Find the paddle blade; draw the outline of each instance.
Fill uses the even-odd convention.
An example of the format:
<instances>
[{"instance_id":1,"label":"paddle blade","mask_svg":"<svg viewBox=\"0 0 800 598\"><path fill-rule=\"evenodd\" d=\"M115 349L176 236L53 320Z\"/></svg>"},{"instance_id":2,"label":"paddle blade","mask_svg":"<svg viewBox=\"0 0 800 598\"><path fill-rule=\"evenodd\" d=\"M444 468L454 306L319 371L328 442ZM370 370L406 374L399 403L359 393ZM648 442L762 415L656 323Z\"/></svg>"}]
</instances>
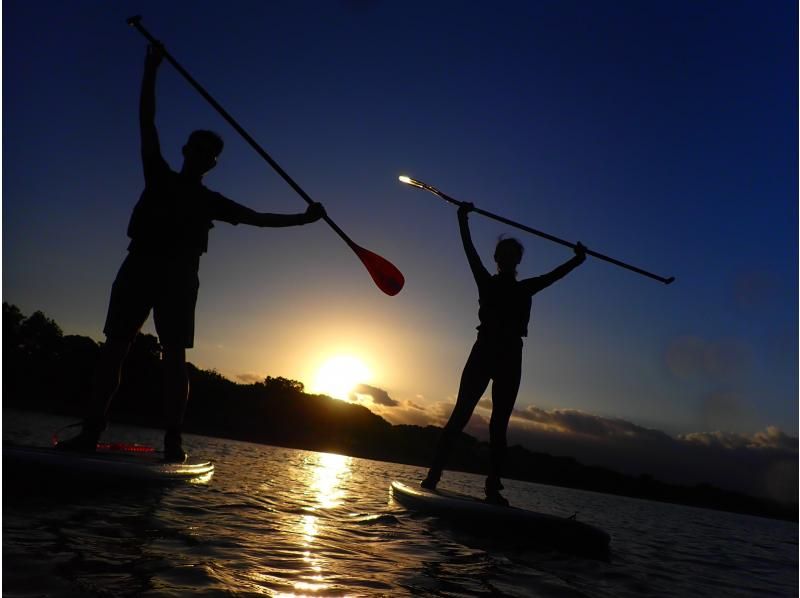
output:
<instances>
[{"instance_id":1,"label":"paddle blade","mask_svg":"<svg viewBox=\"0 0 800 598\"><path fill-rule=\"evenodd\" d=\"M352 248L367 269L372 278L381 291L391 296L398 294L404 285L404 277L400 271L392 264L387 260L376 254L357 245L353 244Z\"/></svg>"}]
</instances>

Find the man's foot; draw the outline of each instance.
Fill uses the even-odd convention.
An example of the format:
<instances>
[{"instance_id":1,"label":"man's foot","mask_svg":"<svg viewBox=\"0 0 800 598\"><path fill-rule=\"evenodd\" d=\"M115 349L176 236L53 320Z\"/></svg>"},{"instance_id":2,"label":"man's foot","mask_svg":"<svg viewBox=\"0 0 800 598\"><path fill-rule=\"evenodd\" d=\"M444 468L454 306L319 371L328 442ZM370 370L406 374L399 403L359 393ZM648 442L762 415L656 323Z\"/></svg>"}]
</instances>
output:
<instances>
[{"instance_id":1,"label":"man's foot","mask_svg":"<svg viewBox=\"0 0 800 598\"><path fill-rule=\"evenodd\" d=\"M171 463L182 463L186 461L189 455L183 450L181 434L173 431L169 431L165 434L164 443L164 461Z\"/></svg>"},{"instance_id":2,"label":"man's foot","mask_svg":"<svg viewBox=\"0 0 800 598\"><path fill-rule=\"evenodd\" d=\"M500 494L499 491L487 491L484 501L489 504L500 506L508 507L509 503L507 499Z\"/></svg>"},{"instance_id":3,"label":"man's foot","mask_svg":"<svg viewBox=\"0 0 800 598\"><path fill-rule=\"evenodd\" d=\"M425 479L423 479L420 485L423 488L434 492L441 476L440 472L439 474L432 471L429 471Z\"/></svg>"},{"instance_id":4,"label":"man's foot","mask_svg":"<svg viewBox=\"0 0 800 598\"><path fill-rule=\"evenodd\" d=\"M76 452L93 453L97 451L97 445L101 432L91 427L84 424L80 433L72 438L57 441L55 448L60 450Z\"/></svg>"}]
</instances>

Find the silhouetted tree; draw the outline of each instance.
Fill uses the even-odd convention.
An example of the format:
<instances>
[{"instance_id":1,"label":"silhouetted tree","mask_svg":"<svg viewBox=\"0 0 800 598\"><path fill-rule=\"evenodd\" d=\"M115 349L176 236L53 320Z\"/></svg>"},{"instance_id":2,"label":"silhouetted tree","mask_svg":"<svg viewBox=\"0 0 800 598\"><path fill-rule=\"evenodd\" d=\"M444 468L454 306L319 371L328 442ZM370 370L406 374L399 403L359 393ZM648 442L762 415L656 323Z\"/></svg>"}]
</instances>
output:
<instances>
[{"instance_id":1,"label":"silhouetted tree","mask_svg":"<svg viewBox=\"0 0 800 598\"><path fill-rule=\"evenodd\" d=\"M274 392L280 394L291 394L302 393L304 390L304 384L298 381L281 377L275 377L267 376L263 384L264 388L269 392Z\"/></svg>"},{"instance_id":2,"label":"silhouetted tree","mask_svg":"<svg viewBox=\"0 0 800 598\"><path fill-rule=\"evenodd\" d=\"M41 311L36 311L29 317L20 322L20 337L26 352L32 355L37 355L40 357L51 357L57 354L63 333L59 326L51 319L47 318Z\"/></svg>"},{"instance_id":3,"label":"silhouetted tree","mask_svg":"<svg viewBox=\"0 0 800 598\"><path fill-rule=\"evenodd\" d=\"M16 305L11 305L3 301L3 348L4 352L12 351L16 350L21 342L21 325L25 317Z\"/></svg>"}]
</instances>

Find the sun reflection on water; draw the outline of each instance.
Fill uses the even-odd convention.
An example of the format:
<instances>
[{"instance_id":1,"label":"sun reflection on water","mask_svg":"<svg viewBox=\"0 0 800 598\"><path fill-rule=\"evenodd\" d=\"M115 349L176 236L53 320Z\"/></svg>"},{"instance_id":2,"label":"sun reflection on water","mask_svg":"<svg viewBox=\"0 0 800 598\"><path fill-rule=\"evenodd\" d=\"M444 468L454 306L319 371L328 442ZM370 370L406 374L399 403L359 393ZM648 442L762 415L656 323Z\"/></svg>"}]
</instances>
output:
<instances>
[{"instance_id":1,"label":"sun reflection on water","mask_svg":"<svg viewBox=\"0 0 800 598\"><path fill-rule=\"evenodd\" d=\"M305 461L304 475L307 482L307 496L312 500L305 506L307 514L302 515L298 521L297 532L305 549L303 559L307 568L307 573L294 583L295 593L279 595L296 597L315 594L328 588L324 574L327 558L315 553L314 548L315 542L324 529L333 519L319 517L320 512L338 507L343 503L346 496L345 483L351 476L350 466L352 459L342 455L323 453L317 453L309 456Z\"/></svg>"},{"instance_id":2,"label":"sun reflection on water","mask_svg":"<svg viewBox=\"0 0 800 598\"><path fill-rule=\"evenodd\" d=\"M315 464L306 462L314 468L309 472L312 477L309 486L316 494L317 505L314 507L321 509L331 509L341 505L346 492L342 487L342 483L350 477L350 466L351 458L347 456L325 453L320 453L314 456L318 459Z\"/></svg>"}]
</instances>

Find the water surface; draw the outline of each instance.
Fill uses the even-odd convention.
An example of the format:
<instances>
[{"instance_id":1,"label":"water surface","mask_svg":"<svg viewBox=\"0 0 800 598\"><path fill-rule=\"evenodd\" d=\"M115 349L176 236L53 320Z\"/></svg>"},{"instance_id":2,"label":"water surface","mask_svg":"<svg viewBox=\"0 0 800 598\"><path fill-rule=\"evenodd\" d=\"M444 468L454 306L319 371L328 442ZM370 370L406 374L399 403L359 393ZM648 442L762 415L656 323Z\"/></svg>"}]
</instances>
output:
<instances>
[{"instance_id":1,"label":"water surface","mask_svg":"<svg viewBox=\"0 0 800 598\"><path fill-rule=\"evenodd\" d=\"M186 441L189 452L214 459L217 472L207 485L184 484L165 488L91 485L75 480L48 480L41 486L12 485L3 477L3 595L11 597L124 596L431 596L608 597L671 596L798 596L798 525L792 523L514 481L506 482L506 495L517 506L558 515L577 513L579 518L612 534L610 560L589 559L535 547L531 538L515 536L512 529L477 535L434 518L411 514L388 495L392 479L416 484L424 472L420 468L320 453L188 435ZM52 431L70 421L60 417L3 410L3 440L45 445ZM480 495L482 477L447 472L442 484L457 491ZM160 443L159 431L116 426L110 433L116 439Z\"/></svg>"}]
</instances>

